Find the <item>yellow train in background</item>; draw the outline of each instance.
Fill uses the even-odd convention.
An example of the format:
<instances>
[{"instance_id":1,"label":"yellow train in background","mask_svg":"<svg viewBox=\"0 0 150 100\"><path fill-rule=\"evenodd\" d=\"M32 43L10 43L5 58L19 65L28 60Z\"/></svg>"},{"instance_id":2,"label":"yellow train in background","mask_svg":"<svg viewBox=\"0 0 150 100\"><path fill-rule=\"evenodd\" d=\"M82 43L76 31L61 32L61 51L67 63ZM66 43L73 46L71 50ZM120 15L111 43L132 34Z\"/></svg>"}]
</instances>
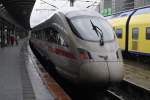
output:
<instances>
[{"instance_id":1,"label":"yellow train in background","mask_svg":"<svg viewBox=\"0 0 150 100\"><path fill-rule=\"evenodd\" d=\"M139 55L150 56L150 7L146 7L142 8L136 9L126 12L124 12L113 15L109 17L107 17L108 20L111 24L115 31L118 38L119 44L121 49L127 53L129 53Z\"/></svg>"}]
</instances>

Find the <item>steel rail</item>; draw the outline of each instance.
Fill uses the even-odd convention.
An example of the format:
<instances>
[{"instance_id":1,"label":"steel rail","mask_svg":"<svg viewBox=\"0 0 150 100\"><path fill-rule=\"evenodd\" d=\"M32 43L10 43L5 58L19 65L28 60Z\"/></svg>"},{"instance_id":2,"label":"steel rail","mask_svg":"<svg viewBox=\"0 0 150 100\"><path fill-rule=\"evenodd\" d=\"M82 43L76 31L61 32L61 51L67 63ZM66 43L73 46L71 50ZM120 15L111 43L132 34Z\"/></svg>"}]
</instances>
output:
<instances>
[{"instance_id":1,"label":"steel rail","mask_svg":"<svg viewBox=\"0 0 150 100\"><path fill-rule=\"evenodd\" d=\"M111 99L120 100L125 100L120 96L118 95L114 92L110 90L107 90L107 92L111 95L112 95L113 98Z\"/></svg>"}]
</instances>

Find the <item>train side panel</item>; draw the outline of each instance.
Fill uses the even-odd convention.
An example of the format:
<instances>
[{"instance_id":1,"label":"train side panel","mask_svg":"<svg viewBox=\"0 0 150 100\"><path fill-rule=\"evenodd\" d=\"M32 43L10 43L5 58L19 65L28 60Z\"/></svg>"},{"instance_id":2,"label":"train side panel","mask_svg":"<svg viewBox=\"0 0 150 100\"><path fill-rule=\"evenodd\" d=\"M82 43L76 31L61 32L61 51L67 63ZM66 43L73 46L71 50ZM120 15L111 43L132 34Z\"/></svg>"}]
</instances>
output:
<instances>
[{"instance_id":1,"label":"train side panel","mask_svg":"<svg viewBox=\"0 0 150 100\"><path fill-rule=\"evenodd\" d=\"M150 54L150 31L149 33L150 29L150 14L142 14L140 15L132 16L130 23L129 32L129 53L130 51L132 52L146 54L146 55Z\"/></svg>"}]
</instances>

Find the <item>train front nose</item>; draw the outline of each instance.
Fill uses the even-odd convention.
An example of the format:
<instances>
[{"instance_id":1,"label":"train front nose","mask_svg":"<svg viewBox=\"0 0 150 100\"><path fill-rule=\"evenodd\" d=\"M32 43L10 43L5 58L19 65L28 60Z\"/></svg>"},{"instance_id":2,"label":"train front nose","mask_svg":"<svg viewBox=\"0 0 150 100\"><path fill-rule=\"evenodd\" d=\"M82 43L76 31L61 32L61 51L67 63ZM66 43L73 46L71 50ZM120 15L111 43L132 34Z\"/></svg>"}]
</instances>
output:
<instances>
[{"instance_id":1,"label":"train front nose","mask_svg":"<svg viewBox=\"0 0 150 100\"><path fill-rule=\"evenodd\" d=\"M123 76L122 69L123 69L121 64L117 62L112 63L111 61L111 63L105 62L93 62L91 63L86 63L81 66L80 71L80 79L81 83L85 83L90 85L99 86L105 86L107 83L112 82L118 82L122 80Z\"/></svg>"},{"instance_id":2,"label":"train front nose","mask_svg":"<svg viewBox=\"0 0 150 100\"><path fill-rule=\"evenodd\" d=\"M80 79L81 83L85 84L84 83L91 85L92 84L94 84L92 85L97 84L101 85L101 83L108 83L109 79L109 72L108 68L107 63L103 62L90 62L92 63L87 63L83 64L80 68Z\"/></svg>"},{"instance_id":3,"label":"train front nose","mask_svg":"<svg viewBox=\"0 0 150 100\"><path fill-rule=\"evenodd\" d=\"M123 80L123 66L122 62L117 61L115 62L110 62L108 63L109 69L110 82L112 83L119 82L122 80Z\"/></svg>"}]
</instances>

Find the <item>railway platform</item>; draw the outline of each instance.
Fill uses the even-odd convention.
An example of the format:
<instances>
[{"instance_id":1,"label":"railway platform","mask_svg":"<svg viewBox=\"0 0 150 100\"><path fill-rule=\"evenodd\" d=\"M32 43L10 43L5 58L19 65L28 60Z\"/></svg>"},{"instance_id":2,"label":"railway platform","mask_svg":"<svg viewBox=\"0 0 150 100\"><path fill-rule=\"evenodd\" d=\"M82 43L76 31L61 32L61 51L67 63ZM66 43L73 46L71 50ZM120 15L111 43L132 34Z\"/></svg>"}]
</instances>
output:
<instances>
[{"instance_id":1,"label":"railway platform","mask_svg":"<svg viewBox=\"0 0 150 100\"><path fill-rule=\"evenodd\" d=\"M18 46L11 46L3 48L0 48L0 100L54 100L54 99L53 95L49 92L46 86L46 85L43 84L42 80L39 76L37 72L33 67L34 65L28 56L27 43L27 39L23 39L25 40L21 40Z\"/></svg>"},{"instance_id":2,"label":"railway platform","mask_svg":"<svg viewBox=\"0 0 150 100\"><path fill-rule=\"evenodd\" d=\"M20 41L18 46L11 46L3 48L0 48L0 79L1 77L0 84L0 99L5 100L54 100L56 99L56 95L64 95L64 94L57 91L56 88L59 88L53 85L53 79L49 80L47 74L42 75L42 72L43 71L44 72L41 65L37 63L33 62L31 56L33 56L31 50L29 50L28 40L26 39ZM130 61L125 61L124 66L124 71L125 77L124 75L124 80L132 83L149 91L150 91L150 82L149 84L150 78L150 68L146 65L141 64ZM68 98L63 97L63 99L57 98L59 100L70 100L70 98L66 97ZM48 82L42 81L44 80L41 76L45 77ZM35 66L39 66L41 70L35 69ZM51 92L49 91L53 90L58 93Z\"/></svg>"},{"instance_id":3,"label":"railway platform","mask_svg":"<svg viewBox=\"0 0 150 100\"><path fill-rule=\"evenodd\" d=\"M146 90L150 91L150 66L145 64L141 64L141 63L134 61L136 62L132 61L126 60L124 62L124 80L134 84Z\"/></svg>"}]
</instances>

